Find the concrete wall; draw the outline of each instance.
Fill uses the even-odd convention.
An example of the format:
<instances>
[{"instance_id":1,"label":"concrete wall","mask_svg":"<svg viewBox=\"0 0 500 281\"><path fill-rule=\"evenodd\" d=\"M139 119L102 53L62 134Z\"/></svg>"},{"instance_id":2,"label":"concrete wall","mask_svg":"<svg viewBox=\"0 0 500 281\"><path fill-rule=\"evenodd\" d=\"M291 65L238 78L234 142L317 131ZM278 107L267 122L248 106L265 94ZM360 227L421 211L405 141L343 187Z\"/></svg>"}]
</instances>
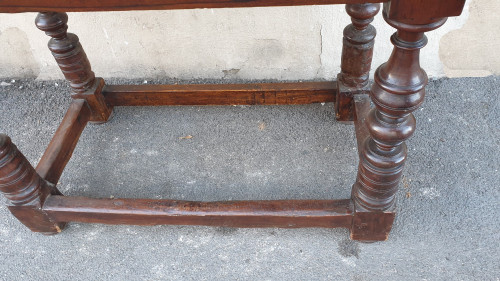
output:
<instances>
[{"instance_id":1,"label":"concrete wall","mask_svg":"<svg viewBox=\"0 0 500 281\"><path fill-rule=\"evenodd\" d=\"M234 9L211 9L100 13L70 13L69 30L79 36L97 75L104 77L150 78L166 76L184 79L197 78L230 79L276 79L285 80L308 79L333 79L339 71L342 36L342 30L349 21L343 6L331 6L283 7ZM422 52L422 64L431 77L454 76L480 76L500 73L499 56L494 54L500 47L500 38L495 27L500 26L500 0L472 0L461 17L449 19L445 26L428 34L429 44ZM0 77L36 77L40 79L63 78L46 46L48 38L34 26L35 13L22 14L0 14ZM389 39L394 30L385 23L379 13L374 23L378 31L374 62L375 67L387 59L392 48Z\"/></svg>"}]
</instances>

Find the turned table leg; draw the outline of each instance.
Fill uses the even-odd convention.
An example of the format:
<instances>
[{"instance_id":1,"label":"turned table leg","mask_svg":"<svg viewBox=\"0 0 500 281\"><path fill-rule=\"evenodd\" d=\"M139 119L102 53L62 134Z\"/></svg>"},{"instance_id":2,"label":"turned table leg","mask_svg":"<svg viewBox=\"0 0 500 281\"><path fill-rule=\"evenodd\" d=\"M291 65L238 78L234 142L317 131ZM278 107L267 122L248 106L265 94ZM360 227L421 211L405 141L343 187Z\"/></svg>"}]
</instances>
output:
<instances>
[{"instance_id":1,"label":"turned table leg","mask_svg":"<svg viewBox=\"0 0 500 281\"><path fill-rule=\"evenodd\" d=\"M41 232L45 234L55 234L60 232L64 227L64 223L53 222L49 217L42 209L44 202L49 195L61 195L61 193L52 185L47 182L38 175L35 170L12 142L10 138L4 134L0 134L0 191L9 200L8 207L13 215L34 232Z\"/></svg>"},{"instance_id":2,"label":"turned table leg","mask_svg":"<svg viewBox=\"0 0 500 281\"><path fill-rule=\"evenodd\" d=\"M370 24L380 8L380 4L346 4L346 12L351 16L352 24L348 25L344 30L343 49L341 63L341 72L338 76L337 84L338 88L335 107L336 117L337 121L353 121L354 117L354 113L353 94L368 92L369 74L372 60L374 41L376 34L376 29Z\"/></svg>"},{"instance_id":3,"label":"turned table leg","mask_svg":"<svg viewBox=\"0 0 500 281\"><path fill-rule=\"evenodd\" d=\"M359 167L357 179L353 186L352 197L355 207L355 213L351 230L351 238L356 240L373 241L386 240L391 229L394 218L395 204L395 195L398 187L407 153L405 142L414 133L416 122L412 113L423 102L428 79L424 70L420 67L419 60L420 49L426 45L427 41L424 32L432 30L444 24L446 18L436 20L427 24L412 25L389 19L384 10L384 18L392 26L398 30L391 38L394 48L389 60L376 70L374 77L375 82L371 89L370 95L375 106L367 115L365 124L369 134L361 146Z\"/></svg>"},{"instance_id":4,"label":"turned table leg","mask_svg":"<svg viewBox=\"0 0 500 281\"><path fill-rule=\"evenodd\" d=\"M112 112L112 107L107 104L102 94L102 90L104 86L104 80L101 78L96 78L85 53L76 35L71 33L67 33L68 26L67 25L68 17L66 13L46 12L38 14L35 22L37 27L51 37L48 46L57 62L65 77L69 81L74 93L72 96L75 99L85 99L91 111L90 121L99 122L106 122L109 118Z\"/></svg>"}]
</instances>

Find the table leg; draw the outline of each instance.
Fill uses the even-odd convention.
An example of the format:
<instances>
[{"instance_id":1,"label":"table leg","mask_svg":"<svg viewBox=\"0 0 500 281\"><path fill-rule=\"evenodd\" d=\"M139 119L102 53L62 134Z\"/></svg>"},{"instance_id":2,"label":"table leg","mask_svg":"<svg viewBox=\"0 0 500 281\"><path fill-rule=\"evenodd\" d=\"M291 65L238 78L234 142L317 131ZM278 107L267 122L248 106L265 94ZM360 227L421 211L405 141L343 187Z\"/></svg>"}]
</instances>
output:
<instances>
[{"instance_id":1,"label":"table leg","mask_svg":"<svg viewBox=\"0 0 500 281\"><path fill-rule=\"evenodd\" d=\"M74 93L72 96L75 99L85 99L91 110L91 116L90 121L99 122L106 122L109 118L112 112L112 107L106 103L102 94L102 90L104 86L104 80L101 78L95 78L95 75L91 68L90 64L77 36L71 33L67 33L68 26L67 25L68 17L66 13L47 12L43 12L38 14L35 22L38 28L51 37L48 46L57 62L65 77L69 81Z\"/></svg>"},{"instance_id":2,"label":"table leg","mask_svg":"<svg viewBox=\"0 0 500 281\"><path fill-rule=\"evenodd\" d=\"M389 19L384 10L384 17L389 24L398 30L391 38L394 48L389 60L377 69L374 76L375 82L371 89L370 95L375 107L367 114L365 124L369 133L361 146L359 167L357 179L353 187L352 196L355 206L355 213L351 230L351 238L356 240L373 241L386 240L391 229L395 213L395 195L398 187L407 153L405 142L414 133L416 121L412 113L423 102L428 79L424 70L420 67L419 60L420 49L426 45L427 41L424 32L432 30L444 24L446 18L436 20L428 24L416 25L407 24Z\"/></svg>"},{"instance_id":3,"label":"table leg","mask_svg":"<svg viewBox=\"0 0 500 281\"><path fill-rule=\"evenodd\" d=\"M8 207L13 215L34 232L41 232L45 234L55 234L61 232L65 224L63 223L54 222L42 209L44 202L49 195L61 195L54 185L52 185L40 177L23 155L12 142L10 138L4 134L0 134L0 190L8 200Z\"/></svg>"},{"instance_id":4,"label":"table leg","mask_svg":"<svg viewBox=\"0 0 500 281\"><path fill-rule=\"evenodd\" d=\"M369 74L371 66L374 42L376 34L376 29L370 24L380 8L380 4L346 4L346 12L351 16L352 24L348 25L344 30L343 48L341 64L341 72L338 76L338 90L336 98L336 107L335 105L336 119L339 121L354 121L354 115L353 95L368 91Z\"/></svg>"}]
</instances>

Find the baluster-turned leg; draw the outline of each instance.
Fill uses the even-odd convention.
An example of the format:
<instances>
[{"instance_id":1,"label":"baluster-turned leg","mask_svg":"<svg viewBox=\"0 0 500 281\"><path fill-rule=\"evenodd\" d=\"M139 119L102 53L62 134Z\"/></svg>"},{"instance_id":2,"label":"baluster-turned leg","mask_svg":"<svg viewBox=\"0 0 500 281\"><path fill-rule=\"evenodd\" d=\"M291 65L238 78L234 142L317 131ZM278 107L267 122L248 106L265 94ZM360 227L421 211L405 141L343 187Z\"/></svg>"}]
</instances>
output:
<instances>
[{"instance_id":1,"label":"baluster-turned leg","mask_svg":"<svg viewBox=\"0 0 500 281\"><path fill-rule=\"evenodd\" d=\"M420 49L425 46L427 41L424 32L432 30L442 25L447 19L438 19L431 23L419 25L412 25L388 19L384 9L384 17L389 24L398 30L391 38L394 48L389 60L377 69L374 76L375 82L371 90L370 94L375 106L366 117L366 124L369 134L361 149L357 180L353 187L352 196L355 206L355 213L351 230L351 238L356 240L375 241L387 239L394 219L395 203L395 196L402 173L407 151L404 141L411 137L415 129L415 119L412 113L423 101L425 93L425 87L428 81L425 71L420 67L419 60Z\"/></svg>"},{"instance_id":2,"label":"baluster-turned leg","mask_svg":"<svg viewBox=\"0 0 500 281\"><path fill-rule=\"evenodd\" d=\"M44 12L37 15L36 22L37 27L51 37L48 46L57 62L65 77L69 81L74 93L72 96L75 99L85 99L91 110L91 116L90 121L99 122L104 122L108 120L112 112L112 107L106 103L102 94L102 90L104 86L104 80L101 78L96 78L85 53L76 35L71 33L67 33L68 26L67 25L68 17L66 13Z\"/></svg>"},{"instance_id":3,"label":"baluster-turned leg","mask_svg":"<svg viewBox=\"0 0 500 281\"><path fill-rule=\"evenodd\" d=\"M53 222L42 209L45 199L50 195L61 195L61 193L53 186L40 177L24 156L11 141L9 137L0 133L0 190L6 197L9 200L8 207L12 214L17 217L20 221L33 231L48 234L55 234L60 232L64 228L64 223Z\"/></svg>"},{"instance_id":4,"label":"baluster-turned leg","mask_svg":"<svg viewBox=\"0 0 500 281\"><path fill-rule=\"evenodd\" d=\"M338 76L338 89L335 109L337 121L350 121L354 120L354 113L353 94L368 92L369 73L371 66L374 42L376 34L376 29L370 24L380 8L380 4L346 4L346 12L351 16L352 24L348 25L344 30L343 48L341 66L341 72Z\"/></svg>"}]
</instances>

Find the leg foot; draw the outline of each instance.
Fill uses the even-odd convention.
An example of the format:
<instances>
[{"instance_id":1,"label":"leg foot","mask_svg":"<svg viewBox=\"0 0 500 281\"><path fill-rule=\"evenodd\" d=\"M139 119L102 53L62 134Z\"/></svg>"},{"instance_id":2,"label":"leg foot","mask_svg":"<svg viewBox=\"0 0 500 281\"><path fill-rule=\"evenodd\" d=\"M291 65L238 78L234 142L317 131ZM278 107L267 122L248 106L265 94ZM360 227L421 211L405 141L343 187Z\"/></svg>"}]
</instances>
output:
<instances>
[{"instance_id":1,"label":"leg foot","mask_svg":"<svg viewBox=\"0 0 500 281\"><path fill-rule=\"evenodd\" d=\"M35 170L12 142L10 138L4 134L0 134L0 191L9 200L8 207L12 214L20 221L34 232L41 232L45 234L56 234L62 231L65 224L54 221L42 210L43 204L48 196L61 194L55 187L47 182L38 175Z\"/></svg>"},{"instance_id":2,"label":"leg foot","mask_svg":"<svg viewBox=\"0 0 500 281\"><path fill-rule=\"evenodd\" d=\"M395 217L395 213L391 212L372 212L360 211L355 213L353 219L353 223L351 227L350 234L352 240L357 240L365 242L370 242L383 241L387 240L392 227L393 222Z\"/></svg>"}]
</instances>

